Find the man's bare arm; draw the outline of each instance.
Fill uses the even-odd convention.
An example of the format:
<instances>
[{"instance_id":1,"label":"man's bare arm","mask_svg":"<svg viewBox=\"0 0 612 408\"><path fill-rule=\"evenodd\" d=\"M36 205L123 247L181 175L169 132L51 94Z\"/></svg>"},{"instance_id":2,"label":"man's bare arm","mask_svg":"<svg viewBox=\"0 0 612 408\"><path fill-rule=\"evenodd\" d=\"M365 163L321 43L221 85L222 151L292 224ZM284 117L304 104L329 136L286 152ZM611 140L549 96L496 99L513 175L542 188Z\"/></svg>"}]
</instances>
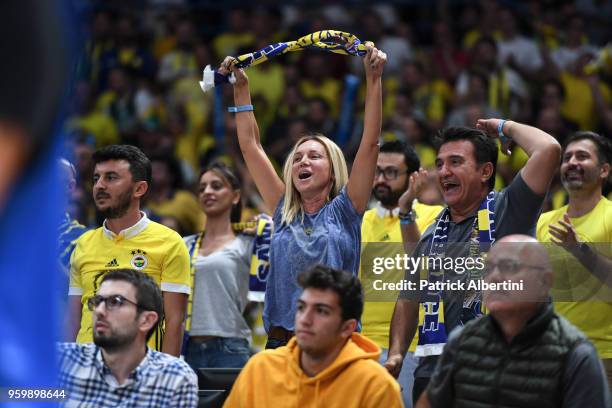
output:
<instances>
[{"instance_id":1,"label":"man's bare arm","mask_svg":"<svg viewBox=\"0 0 612 408\"><path fill-rule=\"evenodd\" d=\"M559 166L561 153L561 146L555 138L540 129L531 126L508 120L503 122L502 129L504 135L510 138L523 149L529 158L527 162L520 172L522 177L525 182L533 192L539 195L544 195L548 190L551 181ZM476 126L492 137L498 137L498 127L501 121L500 119L479 119ZM509 141L502 144L502 151L507 154L509 153L508 147Z\"/></svg>"},{"instance_id":2,"label":"man's bare arm","mask_svg":"<svg viewBox=\"0 0 612 408\"><path fill-rule=\"evenodd\" d=\"M165 317L165 332L162 345L162 352L176 356L180 355L184 329L184 322L188 299L187 293L163 292L163 296Z\"/></svg>"},{"instance_id":3,"label":"man's bare arm","mask_svg":"<svg viewBox=\"0 0 612 408\"><path fill-rule=\"evenodd\" d=\"M392 318L390 329L390 340L388 358L384 365L387 369L394 377L398 377L402 367L403 360L416 332L418 324L418 318L419 304L417 301L399 298L396 303Z\"/></svg>"}]
</instances>

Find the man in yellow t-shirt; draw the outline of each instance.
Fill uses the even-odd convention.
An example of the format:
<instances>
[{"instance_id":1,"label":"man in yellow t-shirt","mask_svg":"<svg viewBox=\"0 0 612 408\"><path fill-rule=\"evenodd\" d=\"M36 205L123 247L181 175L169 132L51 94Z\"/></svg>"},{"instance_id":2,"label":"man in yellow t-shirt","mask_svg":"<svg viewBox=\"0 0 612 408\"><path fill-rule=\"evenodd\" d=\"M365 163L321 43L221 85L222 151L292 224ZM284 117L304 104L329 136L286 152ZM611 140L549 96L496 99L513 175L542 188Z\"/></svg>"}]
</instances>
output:
<instances>
[{"instance_id":1,"label":"man in yellow t-shirt","mask_svg":"<svg viewBox=\"0 0 612 408\"><path fill-rule=\"evenodd\" d=\"M164 330L157 333L149 342L150 346L166 353L179 356L183 333L183 324L190 287L189 255L181 237L175 232L166 227L151 221L140 210L140 201L147 191L151 178L151 162L137 147L126 145L112 145L97 151L93 157L95 162L93 196L97 209L106 216L103 226L81 236L77 242L71 258L71 270L69 296L70 331L68 335L70 341L92 342L94 330L108 330L104 327L92 328L92 313L87 307L87 300L96 294L102 275L110 270L127 268L141 271L151 276L161 287L164 302L165 322Z\"/></svg>"},{"instance_id":2,"label":"man in yellow t-shirt","mask_svg":"<svg viewBox=\"0 0 612 408\"><path fill-rule=\"evenodd\" d=\"M577 132L568 139L563 150L561 169L561 180L569 196L569 204L559 209L542 214L537 225L537 240L544 242L554 242L567 250L552 258L556 261L555 279L558 292L553 291L553 298L557 312L562 315L586 334L595 346L605 367L609 385L612 390L612 202L602 196L602 187L609 177L612 160L612 148L607 140L601 136L592 132ZM590 293L596 299L570 301Z\"/></svg>"},{"instance_id":3,"label":"man in yellow t-shirt","mask_svg":"<svg viewBox=\"0 0 612 408\"><path fill-rule=\"evenodd\" d=\"M612 101L612 91L606 82L602 81L596 76L591 78L584 74L584 68L586 64L591 58L590 54L579 56L572 70L563 71L559 74L559 78L564 88L566 94L561 109L563 116L578 124L580 130L595 129L603 125L602 115L597 105L609 106Z\"/></svg>"},{"instance_id":4,"label":"man in yellow t-shirt","mask_svg":"<svg viewBox=\"0 0 612 408\"><path fill-rule=\"evenodd\" d=\"M394 257L398 250L402 250L402 236L399 216L400 208L397 202L404 193L415 194L415 184L408 190L411 173L418 172L420 165L419 159L413 148L399 141L392 141L382 144L378 158L376 174L373 187L373 194L377 200L375 207L365 212L362 224L362 249L365 251L374 250L377 257ZM389 328L397 294L386 292L384 297L389 297L389 301L372 300L373 290L372 286L364 286L365 296L364 312L362 318L363 334L375 342L382 350L380 362L386 362L389 343ZM398 379L401 386L405 407L412 407L412 393L413 371L416 366L416 361L413 354L417 341L416 336L407 355ZM404 196L402 201L411 203L418 231L422 231L430 224L442 210L442 206L431 206L420 203L412 196L408 197ZM374 245L368 246L369 243L388 243L388 245ZM408 213L411 208L403 208Z\"/></svg>"}]
</instances>

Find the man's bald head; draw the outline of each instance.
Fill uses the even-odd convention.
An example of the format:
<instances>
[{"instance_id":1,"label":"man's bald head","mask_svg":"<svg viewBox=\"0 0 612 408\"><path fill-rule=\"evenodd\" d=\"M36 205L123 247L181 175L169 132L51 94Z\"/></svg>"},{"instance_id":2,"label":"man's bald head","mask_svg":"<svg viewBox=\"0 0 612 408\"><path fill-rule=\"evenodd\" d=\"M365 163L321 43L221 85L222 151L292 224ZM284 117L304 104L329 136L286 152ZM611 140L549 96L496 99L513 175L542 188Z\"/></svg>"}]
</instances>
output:
<instances>
[{"instance_id":1,"label":"man's bald head","mask_svg":"<svg viewBox=\"0 0 612 408\"><path fill-rule=\"evenodd\" d=\"M489 255L494 254L498 251L503 251L517 256L517 260L523 261L527 260L529 265L539 266L550 272L552 269L547 251L544 245L531 236L519 234L515 234L506 236L497 241L490 251Z\"/></svg>"},{"instance_id":2,"label":"man's bald head","mask_svg":"<svg viewBox=\"0 0 612 408\"><path fill-rule=\"evenodd\" d=\"M552 285L552 271L550 261L545 247L532 237L524 235L509 235L497 241L488 254L486 262L487 266L485 281L489 283L502 284L506 282L514 284L521 284L521 288L490 290L486 290L483 295L485 303L492 314L504 312L516 312L520 310L535 310L538 303L544 302L548 298L550 289Z\"/></svg>"}]
</instances>

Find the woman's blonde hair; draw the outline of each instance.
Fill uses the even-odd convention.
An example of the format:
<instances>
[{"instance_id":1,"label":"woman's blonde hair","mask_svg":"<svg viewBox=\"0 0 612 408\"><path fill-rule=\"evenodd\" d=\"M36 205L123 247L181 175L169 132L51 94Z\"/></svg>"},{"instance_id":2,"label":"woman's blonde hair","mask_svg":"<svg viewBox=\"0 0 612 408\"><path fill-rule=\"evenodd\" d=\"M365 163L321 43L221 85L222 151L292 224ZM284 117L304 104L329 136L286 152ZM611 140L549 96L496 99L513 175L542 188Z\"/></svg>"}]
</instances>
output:
<instances>
[{"instance_id":1,"label":"woman's blonde hair","mask_svg":"<svg viewBox=\"0 0 612 408\"><path fill-rule=\"evenodd\" d=\"M312 140L317 141L323 145L326 151L328 159L331 163L332 177L332 187L328 199L329 201L339 194L342 189L348 182L348 171L346 162L342 151L336 143L321 134L316 133L310 135L304 136L297 141L288 156L285 162L283 172L283 177L285 185L284 201L282 209L282 223L291 223L300 213L303 222L303 209L300 195L293 184L292 175L292 169L294 157L299 146L305 142Z\"/></svg>"}]
</instances>

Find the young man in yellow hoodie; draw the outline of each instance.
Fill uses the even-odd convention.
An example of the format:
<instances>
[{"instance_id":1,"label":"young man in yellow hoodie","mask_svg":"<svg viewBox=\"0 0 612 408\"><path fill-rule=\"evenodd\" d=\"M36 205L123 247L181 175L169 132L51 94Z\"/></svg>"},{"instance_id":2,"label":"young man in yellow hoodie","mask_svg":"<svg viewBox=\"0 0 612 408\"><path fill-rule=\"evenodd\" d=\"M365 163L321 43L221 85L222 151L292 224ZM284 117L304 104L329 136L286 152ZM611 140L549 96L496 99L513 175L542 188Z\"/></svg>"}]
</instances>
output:
<instances>
[{"instance_id":1,"label":"young man in yellow hoodie","mask_svg":"<svg viewBox=\"0 0 612 408\"><path fill-rule=\"evenodd\" d=\"M359 280L350 273L318 265L298 276L298 282L303 291L298 301L295 319L296 335L289 342L287 346L264 351L253 356L242 371L225 403L225 407L270 407L274 406L295 407L337 406L350 407L403 407L398 382L377 362L381 351L376 344L355 331L363 309L363 293Z\"/></svg>"}]
</instances>

